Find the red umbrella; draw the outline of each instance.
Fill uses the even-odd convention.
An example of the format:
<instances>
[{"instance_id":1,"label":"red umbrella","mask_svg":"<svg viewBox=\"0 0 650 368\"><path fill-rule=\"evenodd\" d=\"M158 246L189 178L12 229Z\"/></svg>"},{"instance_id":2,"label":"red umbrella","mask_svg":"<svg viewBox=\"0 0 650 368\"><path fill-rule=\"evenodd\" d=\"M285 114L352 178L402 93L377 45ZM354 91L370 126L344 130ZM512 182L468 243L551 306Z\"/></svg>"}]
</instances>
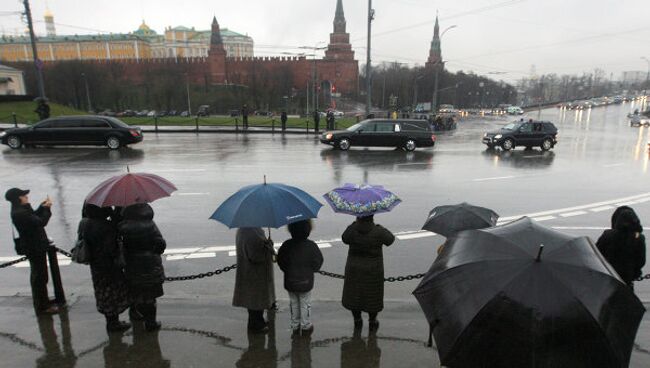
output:
<instances>
[{"instance_id":1,"label":"red umbrella","mask_svg":"<svg viewBox=\"0 0 650 368\"><path fill-rule=\"evenodd\" d=\"M107 179L100 184L87 195L86 202L101 207L115 206L124 207L138 203L149 203L161 198L170 196L170 194L178 189L169 181L155 174L141 173L128 173Z\"/></svg>"}]
</instances>

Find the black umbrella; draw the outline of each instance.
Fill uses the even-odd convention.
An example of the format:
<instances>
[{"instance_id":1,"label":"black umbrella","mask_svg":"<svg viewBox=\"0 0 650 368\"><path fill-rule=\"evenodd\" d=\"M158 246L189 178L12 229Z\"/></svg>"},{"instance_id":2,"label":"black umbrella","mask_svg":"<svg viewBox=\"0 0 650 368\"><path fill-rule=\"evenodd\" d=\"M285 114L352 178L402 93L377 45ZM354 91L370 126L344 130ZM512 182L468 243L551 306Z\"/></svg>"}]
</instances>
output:
<instances>
[{"instance_id":1,"label":"black umbrella","mask_svg":"<svg viewBox=\"0 0 650 368\"><path fill-rule=\"evenodd\" d=\"M499 215L492 210L482 207L474 206L464 202L456 205L447 205L435 207L430 213L422 229L437 233L446 237L450 237L460 231L475 229L480 229L495 226Z\"/></svg>"},{"instance_id":2,"label":"black umbrella","mask_svg":"<svg viewBox=\"0 0 650 368\"><path fill-rule=\"evenodd\" d=\"M505 226L461 232L449 242L420 284L413 293L420 304L432 328L442 364L452 368L501 367L532 367L611 368L628 366L636 333L645 309L631 289L626 286L588 238L571 236L551 230L525 217Z\"/></svg>"}]
</instances>

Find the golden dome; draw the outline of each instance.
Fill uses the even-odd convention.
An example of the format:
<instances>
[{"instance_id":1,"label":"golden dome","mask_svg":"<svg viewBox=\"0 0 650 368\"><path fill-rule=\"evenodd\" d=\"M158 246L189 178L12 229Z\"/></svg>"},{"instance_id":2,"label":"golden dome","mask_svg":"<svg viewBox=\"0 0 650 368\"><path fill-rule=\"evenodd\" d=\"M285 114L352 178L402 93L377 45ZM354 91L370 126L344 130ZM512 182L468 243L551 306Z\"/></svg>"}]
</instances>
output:
<instances>
[{"instance_id":1,"label":"golden dome","mask_svg":"<svg viewBox=\"0 0 650 368\"><path fill-rule=\"evenodd\" d=\"M53 15L49 8L46 8L44 15L44 17L49 17L53 18Z\"/></svg>"}]
</instances>

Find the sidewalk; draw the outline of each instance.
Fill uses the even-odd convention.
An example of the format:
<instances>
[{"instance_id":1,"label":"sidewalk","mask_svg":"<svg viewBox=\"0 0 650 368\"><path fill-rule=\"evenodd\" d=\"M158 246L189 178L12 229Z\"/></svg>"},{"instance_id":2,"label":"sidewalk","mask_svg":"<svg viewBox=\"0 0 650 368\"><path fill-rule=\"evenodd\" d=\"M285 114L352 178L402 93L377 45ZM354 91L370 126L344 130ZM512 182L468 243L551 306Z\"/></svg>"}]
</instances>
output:
<instances>
[{"instance_id":1,"label":"sidewalk","mask_svg":"<svg viewBox=\"0 0 650 368\"><path fill-rule=\"evenodd\" d=\"M254 134L267 133L282 134L282 131L278 123L274 128L270 126L266 127L256 126L250 126L248 130L244 131L241 125L237 126L226 126L200 125L199 128L198 133L247 133ZM183 126L165 125L159 125L158 130L152 125L141 126L142 132L147 134L156 133L197 133L196 126L190 125ZM309 130L303 127L301 128L287 128L284 134L316 134L311 126ZM5 131L3 130L14 128L13 124L0 123L0 131ZM19 129L28 126L23 124L18 124ZM324 127L321 127L320 134L324 131Z\"/></svg>"},{"instance_id":2,"label":"sidewalk","mask_svg":"<svg viewBox=\"0 0 650 368\"><path fill-rule=\"evenodd\" d=\"M246 331L246 310L231 307L229 301L202 298L190 299L178 299L164 298L159 301L159 316L164 328L158 333L147 333L138 328L129 331L121 338L116 334L109 340L104 328L104 319L95 310L93 297L71 297L68 313L51 317L36 318L33 314L30 297L0 297L0 354L3 358L3 366L12 367L166 367L231 367L235 366L276 367L337 367L350 368L373 367L440 367L435 348L426 347L428 328L420 309L415 303L388 302L379 317L381 324L376 336L369 336L366 322L360 336L353 336L351 316L337 301L313 301L313 318L315 330L312 336L291 340L288 324L288 301L280 299L274 327L269 335L248 335ZM636 368L647 367L650 363L650 316L646 315L640 328L630 367Z\"/></svg>"}]
</instances>

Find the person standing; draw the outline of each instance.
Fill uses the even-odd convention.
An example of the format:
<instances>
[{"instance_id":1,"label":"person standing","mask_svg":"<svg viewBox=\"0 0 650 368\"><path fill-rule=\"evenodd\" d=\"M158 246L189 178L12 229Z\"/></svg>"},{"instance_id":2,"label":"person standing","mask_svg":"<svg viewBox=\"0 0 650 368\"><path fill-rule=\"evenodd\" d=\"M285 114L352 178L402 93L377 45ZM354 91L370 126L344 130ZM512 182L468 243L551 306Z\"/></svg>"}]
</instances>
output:
<instances>
[{"instance_id":1,"label":"person standing","mask_svg":"<svg viewBox=\"0 0 650 368\"><path fill-rule=\"evenodd\" d=\"M129 291L130 298L136 313L143 317L146 331L160 330L161 324L156 320L157 310L156 299L164 294L163 285L165 278L161 255L166 247L166 243L156 224L153 220L154 212L150 205L145 203L141 203L125 207L122 214L123 218L118 227L118 241L121 245L125 263L125 276Z\"/></svg>"},{"instance_id":2,"label":"person standing","mask_svg":"<svg viewBox=\"0 0 650 368\"><path fill-rule=\"evenodd\" d=\"M248 129L248 116L249 112L248 109L247 104L244 104L241 111L242 115L243 127L244 131Z\"/></svg>"},{"instance_id":3,"label":"person standing","mask_svg":"<svg viewBox=\"0 0 650 368\"><path fill-rule=\"evenodd\" d=\"M275 296L273 262L273 242L265 236L264 231L260 228L238 228L236 235L236 248L237 262L235 286L233 296L233 306L246 308L248 312L248 331L265 334L269 329L268 324L264 319L264 311L272 308L275 301Z\"/></svg>"},{"instance_id":4,"label":"person standing","mask_svg":"<svg viewBox=\"0 0 650 368\"><path fill-rule=\"evenodd\" d=\"M5 199L11 203L11 219L19 234L19 244L30 263L30 282L34 307L36 314L55 314L59 312L59 308L51 303L49 299L47 287L48 280L47 249L51 244L45 230L51 216L51 210L52 202L49 197L41 203L37 210L33 210L28 197L30 191L17 188L11 188L5 194Z\"/></svg>"},{"instance_id":5,"label":"person standing","mask_svg":"<svg viewBox=\"0 0 650 368\"><path fill-rule=\"evenodd\" d=\"M288 230L292 238L284 242L278 252L278 265L284 273L284 286L289 295L291 320L290 327L294 333L310 333L314 330L311 321L311 291L314 285L314 272L319 271L323 261L323 256L316 243L308 239L312 229L312 224L310 220L303 220L288 225Z\"/></svg>"},{"instance_id":6,"label":"person standing","mask_svg":"<svg viewBox=\"0 0 650 368\"><path fill-rule=\"evenodd\" d=\"M37 103L37 107L35 111L39 116L39 120L44 120L50 117L50 107L46 100L42 98L39 98Z\"/></svg>"},{"instance_id":7,"label":"person standing","mask_svg":"<svg viewBox=\"0 0 650 368\"><path fill-rule=\"evenodd\" d=\"M286 125L288 118L287 113L286 111L282 111L281 116L281 128L283 132L286 130Z\"/></svg>"},{"instance_id":8,"label":"person standing","mask_svg":"<svg viewBox=\"0 0 650 368\"><path fill-rule=\"evenodd\" d=\"M315 126L315 132L318 133L319 131L320 116L320 112L316 109L313 114L313 118Z\"/></svg>"},{"instance_id":9,"label":"person standing","mask_svg":"<svg viewBox=\"0 0 650 368\"><path fill-rule=\"evenodd\" d=\"M129 305L128 290L125 277L122 269L118 262L119 251L117 241L117 227L108 219L114 212L109 208L103 208L90 204L84 204L78 232L79 238L84 240L90 255L90 268L96 302L97 311L105 316L107 332L121 332L130 328L131 324L119 321L119 315L126 310Z\"/></svg>"},{"instance_id":10,"label":"person standing","mask_svg":"<svg viewBox=\"0 0 650 368\"><path fill-rule=\"evenodd\" d=\"M374 223L374 216L360 217L346 229L342 236L342 242L350 246L346 263L342 300L342 306L351 311L353 315L355 329L361 328L363 323L361 313L366 312L369 316L369 328L375 331L378 327L377 315L383 308L384 282L383 251L382 246L391 246L396 238L390 231L380 225Z\"/></svg>"},{"instance_id":11,"label":"person standing","mask_svg":"<svg viewBox=\"0 0 650 368\"><path fill-rule=\"evenodd\" d=\"M612 266L621 278L629 287L633 289L633 281L642 276L642 269L646 262L646 247L644 234L642 234L643 228L638 217L632 208L623 205L615 210L612 220L612 229L605 230L598 240L596 246L604 257Z\"/></svg>"},{"instance_id":12,"label":"person standing","mask_svg":"<svg viewBox=\"0 0 650 368\"><path fill-rule=\"evenodd\" d=\"M326 118L327 122L327 126L328 130L334 130L335 128L335 119L334 114L331 110L327 112Z\"/></svg>"}]
</instances>

